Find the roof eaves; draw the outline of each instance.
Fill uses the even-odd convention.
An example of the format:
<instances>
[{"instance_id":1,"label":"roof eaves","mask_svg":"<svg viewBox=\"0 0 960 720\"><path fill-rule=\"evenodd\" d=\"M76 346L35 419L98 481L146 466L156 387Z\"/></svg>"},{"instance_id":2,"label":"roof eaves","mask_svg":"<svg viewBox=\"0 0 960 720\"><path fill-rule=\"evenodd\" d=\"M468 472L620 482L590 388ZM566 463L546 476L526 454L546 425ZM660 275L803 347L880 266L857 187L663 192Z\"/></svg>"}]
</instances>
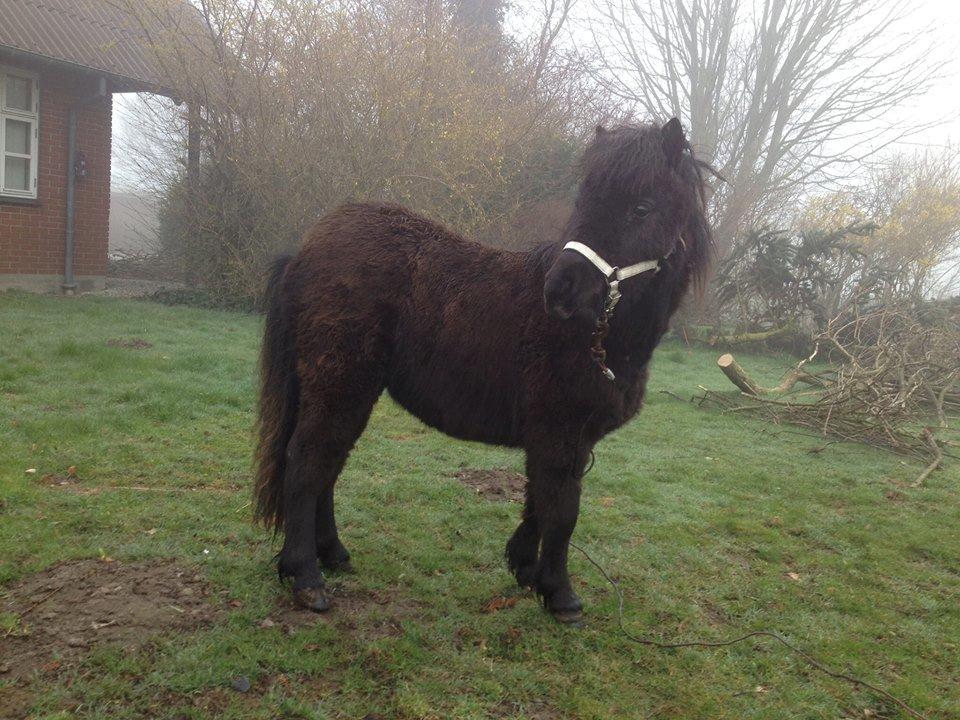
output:
<instances>
[{"instance_id":1,"label":"roof eaves","mask_svg":"<svg viewBox=\"0 0 960 720\"><path fill-rule=\"evenodd\" d=\"M6 54L29 62L41 63L45 65L66 68L91 76L103 76L109 79L114 87L114 92L143 92L171 97L175 97L173 90L165 85L106 70L21 48L5 44L0 44L0 62Z\"/></svg>"}]
</instances>

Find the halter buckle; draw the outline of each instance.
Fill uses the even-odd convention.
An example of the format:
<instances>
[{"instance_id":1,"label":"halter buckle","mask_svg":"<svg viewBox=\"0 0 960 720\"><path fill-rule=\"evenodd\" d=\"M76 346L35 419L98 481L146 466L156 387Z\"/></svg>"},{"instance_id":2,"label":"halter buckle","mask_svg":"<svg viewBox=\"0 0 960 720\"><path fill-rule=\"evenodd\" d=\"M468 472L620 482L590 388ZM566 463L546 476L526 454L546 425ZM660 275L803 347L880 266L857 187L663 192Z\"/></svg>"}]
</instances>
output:
<instances>
[{"instance_id":1,"label":"halter buckle","mask_svg":"<svg viewBox=\"0 0 960 720\"><path fill-rule=\"evenodd\" d=\"M614 269L607 281L607 292L604 307L606 313L611 313L621 298L622 296L619 290L619 280L616 279L617 268Z\"/></svg>"}]
</instances>

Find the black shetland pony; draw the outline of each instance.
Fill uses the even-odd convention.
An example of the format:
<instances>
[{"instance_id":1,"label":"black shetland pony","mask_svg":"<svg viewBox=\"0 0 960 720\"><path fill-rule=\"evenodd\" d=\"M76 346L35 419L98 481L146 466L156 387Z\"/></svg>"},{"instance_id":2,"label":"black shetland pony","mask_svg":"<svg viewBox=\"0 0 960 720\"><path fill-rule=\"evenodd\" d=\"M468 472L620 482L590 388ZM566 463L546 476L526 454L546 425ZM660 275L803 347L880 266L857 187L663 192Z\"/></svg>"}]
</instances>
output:
<instances>
[{"instance_id":1,"label":"black shetland pony","mask_svg":"<svg viewBox=\"0 0 960 720\"><path fill-rule=\"evenodd\" d=\"M558 620L572 622L581 616L582 603L571 587L567 569L568 545L578 517L582 477L591 449L604 435L626 423L641 407L651 356L688 287L706 272L712 243L705 213L704 165L694 158L678 119L666 124L599 128L583 159L583 177L573 213L560 240L530 253L503 252L472 243L427 218L390 204L347 204L319 220L297 256L278 259L271 278L262 357L256 492L258 518L285 534L278 567L281 577L291 577L296 601L318 612L330 607L321 570L347 567L350 555L338 537L334 514L334 483L385 387L396 401L426 423L454 437L525 449L528 482L522 520L506 546L506 560L520 586L531 586Z\"/></svg>"}]
</instances>

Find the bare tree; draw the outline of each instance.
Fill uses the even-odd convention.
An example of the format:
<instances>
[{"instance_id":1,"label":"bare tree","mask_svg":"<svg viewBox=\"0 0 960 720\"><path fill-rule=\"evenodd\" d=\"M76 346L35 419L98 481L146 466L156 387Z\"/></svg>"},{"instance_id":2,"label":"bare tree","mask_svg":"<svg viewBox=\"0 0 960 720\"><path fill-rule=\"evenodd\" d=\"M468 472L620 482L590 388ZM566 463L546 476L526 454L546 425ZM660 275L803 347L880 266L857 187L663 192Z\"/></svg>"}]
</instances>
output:
<instances>
[{"instance_id":1,"label":"bare tree","mask_svg":"<svg viewBox=\"0 0 960 720\"><path fill-rule=\"evenodd\" d=\"M471 30L484 32L498 37L502 32L502 24L505 11L505 0L457 0L453 4L454 20L460 25Z\"/></svg>"},{"instance_id":2,"label":"bare tree","mask_svg":"<svg viewBox=\"0 0 960 720\"><path fill-rule=\"evenodd\" d=\"M727 251L745 223L780 207L783 201L810 187L849 173L852 164L914 129L890 124L888 113L925 90L937 67L922 32L901 30L909 0L596 0L599 19L591 24L599 63L597 77L614 94L656 117L680 116L690 124L692 138L728 181L715 199L714 218L721 252Z\"/></svg>"}]
</instances>

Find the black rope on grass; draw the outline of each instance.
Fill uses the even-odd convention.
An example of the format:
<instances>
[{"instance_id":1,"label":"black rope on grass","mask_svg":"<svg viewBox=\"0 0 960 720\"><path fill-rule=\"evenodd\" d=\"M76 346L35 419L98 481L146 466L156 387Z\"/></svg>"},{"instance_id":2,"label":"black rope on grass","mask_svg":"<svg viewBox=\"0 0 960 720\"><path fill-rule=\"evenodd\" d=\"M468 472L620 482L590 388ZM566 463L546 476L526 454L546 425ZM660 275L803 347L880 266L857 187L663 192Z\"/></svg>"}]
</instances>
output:
<instances>
[{"instance_id":1,"label":"black rope on grass","mask_svg":"<svg viewBox=\"0 0 960 720\"><path fill-rule=\"evenodd\" d=\"M618 598L618 622L621 633L629 640L636 643L661 649L673 649L689 647L714 648L730 646L755 637L773 639L803 660L812 667L833 678L846 681L854 685L868 689L894 703L918 720L929 720L926 716L886 690L851 675L832 670L806 652L793 645L777 633L769 631L753 631L734 638L718 641L705 641L699 640L676 642L663 642L634 635L624 625L624 597L619 585L598 562L589 555L586 550L571 541L570 545L580 552L602 575L613 588Z\"/></svg>"}]
</instances>

